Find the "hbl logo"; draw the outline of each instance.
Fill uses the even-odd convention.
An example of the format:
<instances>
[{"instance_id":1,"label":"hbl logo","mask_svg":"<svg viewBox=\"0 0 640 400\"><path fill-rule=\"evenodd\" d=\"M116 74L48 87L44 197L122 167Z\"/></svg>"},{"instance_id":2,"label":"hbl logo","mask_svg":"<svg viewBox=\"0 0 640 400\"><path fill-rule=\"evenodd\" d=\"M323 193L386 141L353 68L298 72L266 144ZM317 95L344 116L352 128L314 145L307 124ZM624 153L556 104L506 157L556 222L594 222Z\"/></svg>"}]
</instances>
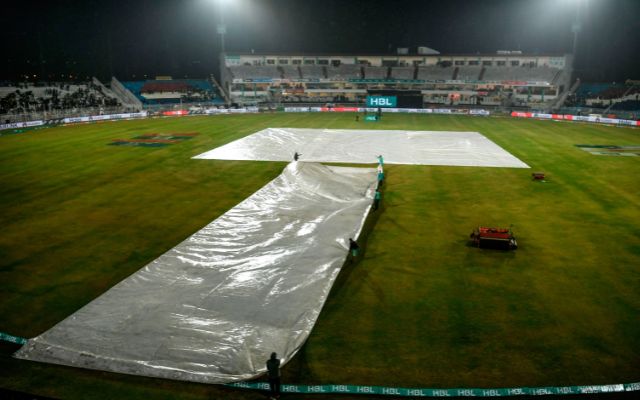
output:
<instances>
[{"instance_id":1,"label":"hbl logo","mask_svg":"<svg viewBox=\"0 0 640 400\"><path fill-rule=\"evenodd\" d=\"M394 96L368 96L366 100L367 107L395 107L397 103L397 98Z\"/></svg>"}]
</instances>

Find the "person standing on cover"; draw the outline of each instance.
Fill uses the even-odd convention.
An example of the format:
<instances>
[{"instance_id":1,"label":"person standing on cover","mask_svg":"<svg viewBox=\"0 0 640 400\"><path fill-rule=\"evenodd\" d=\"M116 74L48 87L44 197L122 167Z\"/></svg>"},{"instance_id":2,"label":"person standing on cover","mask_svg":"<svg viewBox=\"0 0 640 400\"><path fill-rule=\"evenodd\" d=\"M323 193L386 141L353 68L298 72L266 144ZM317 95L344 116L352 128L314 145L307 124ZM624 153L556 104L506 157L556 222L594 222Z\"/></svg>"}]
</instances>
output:
<instances>
[{"instance_id":1,"label":"person standing on cover","mask_svg":"<svg viewBox=\"0 0 640 400\"><path fill-rule=\"evenodd\" d=\"M378 183L378 188L383 184L384 180L384 172L379 171L377 175Z\"/></svg>"},{"instance_id":2,"label":"person standing on cover","mask_svg":"<svg viewBox=\"0 0 640 400\"><path fill-rule=\"evenodd\" d=\"M376 189L374 196L373 209L374 211L378 209L379 207L380 202L381 198L381 194L379 190L380 189Z\"/></svg>"},{"instance_id":3,"label":"person standing on cover","mask_svg":"<svg viewBox=\"0 0 640 400\"><path fill-rule=\"evenodd\" d=\"M382 155L378 155L377 157L379 162L379 165L383 167L384 165L384 159Z\"/></svg>"},{"instance_id":4,"label":"person standing on cover","mask_svg":"<svg viewBox=\"0 0 640 400\"><path fill-rule=\"evenodd\" d=\"M294 154L294 161L298 161L298 160L301 155L302 154L300 154L296 152Z\"/></svg>"},{"instance_id":5,"label":"person standing on cover","mask_svg":"<svg viewBox=\"0 0 640 400\"><path fill-rule=\"evenodd\" d=\"M276 399L280 397L280 361L277 357L277 355L274 351L271 355L269 360L267 360L266 364L268 372L268 377L271 394L271 399Z\"/></svg>"},{"instance_id":6,"label":"person standing on cover","mask_svg":"<svg viewBox=\"0 0 640 400\"><path fill-rule=\"evenodd\" d=\"M349 251L350 251L353 258L357 257L359 252L359 246L356 241L355 241L351 238L349 238Z\"/></svg>"}]
</instances>

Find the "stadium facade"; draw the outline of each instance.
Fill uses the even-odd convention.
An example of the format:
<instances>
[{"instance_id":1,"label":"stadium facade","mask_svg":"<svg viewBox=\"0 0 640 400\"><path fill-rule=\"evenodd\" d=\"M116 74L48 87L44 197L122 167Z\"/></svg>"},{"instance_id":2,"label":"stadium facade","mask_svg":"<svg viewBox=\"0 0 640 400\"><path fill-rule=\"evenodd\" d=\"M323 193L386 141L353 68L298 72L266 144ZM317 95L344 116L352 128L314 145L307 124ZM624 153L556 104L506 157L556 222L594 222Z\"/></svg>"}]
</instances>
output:
<instances>
[{"instance_id":1,"label":"stadium facade","mask_svg":"<svg viewBox=\"0 0 640 400\"><path fill-rule=\"evenodd\" d=\"M365 97L370 93L383 90L420 96L422 106L441 105L524 106L546 109L562 102L564 94L571 89L571 81L573 57L568 54L560 55L548 54L538 55L524 54L519 51L499 51L494 54L443 54L433 51L420 51L425 54L308 54L297 53L281 54L230 53L221 58L221 79L223 87L233 101L239 103L258 103L262 102L287 103L364 103Z\"/></svg>"}]
</instances>

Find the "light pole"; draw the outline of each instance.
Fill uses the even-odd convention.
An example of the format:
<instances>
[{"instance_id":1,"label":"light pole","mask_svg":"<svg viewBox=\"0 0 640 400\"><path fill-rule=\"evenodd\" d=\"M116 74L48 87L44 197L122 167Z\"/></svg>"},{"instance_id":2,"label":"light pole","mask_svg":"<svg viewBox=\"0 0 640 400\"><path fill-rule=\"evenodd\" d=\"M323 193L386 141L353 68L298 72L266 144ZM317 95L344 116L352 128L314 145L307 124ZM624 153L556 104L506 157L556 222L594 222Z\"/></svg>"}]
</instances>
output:
<instances>
[{"instance_id":1,"label":"light pole","mask_svg":"<svg viewBox=\"0 0 640 400\"><path fill-rule=\"evenodd\" d=\"M218 0L219 10L220 16L219 23L217 26L217 32L220 36L221 42L221 54L224 55L225 51L225 44L226 26L224 22L224 1L222 0Z\"/></svg>"},{"instance_id":2,"label":"light pole","mask_svg":"<svg viewBox=\"0 0 640 400\"><path fill-rule=\"evenodd\" d=\"M578 0L575 4L576 11L575 15L575 19L571 26L571 30L573 34L572 52L574 59L577 52L578 38L580 33L582 29L581 18L581 8L584 4L584 0Z\"/></svg>"}]
</instances>

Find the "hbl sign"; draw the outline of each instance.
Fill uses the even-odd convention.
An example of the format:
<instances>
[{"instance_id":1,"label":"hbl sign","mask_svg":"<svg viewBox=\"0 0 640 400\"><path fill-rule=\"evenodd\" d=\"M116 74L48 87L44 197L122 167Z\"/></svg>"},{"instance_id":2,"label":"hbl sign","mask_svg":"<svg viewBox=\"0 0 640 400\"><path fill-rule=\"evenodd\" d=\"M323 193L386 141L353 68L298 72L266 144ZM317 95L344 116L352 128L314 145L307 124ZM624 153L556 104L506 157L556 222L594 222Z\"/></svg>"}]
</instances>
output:
<instances>
[{"instance_id":1,"label":"hbl sign","mask_svg":"<svg viewBox=\"0 0 640 400\"><path fill-rule=\"evenodd\" d=\"M367 96L366 103L367 107L396 107L397 103L397 96Z\"/></svg>"}]
</instances>

